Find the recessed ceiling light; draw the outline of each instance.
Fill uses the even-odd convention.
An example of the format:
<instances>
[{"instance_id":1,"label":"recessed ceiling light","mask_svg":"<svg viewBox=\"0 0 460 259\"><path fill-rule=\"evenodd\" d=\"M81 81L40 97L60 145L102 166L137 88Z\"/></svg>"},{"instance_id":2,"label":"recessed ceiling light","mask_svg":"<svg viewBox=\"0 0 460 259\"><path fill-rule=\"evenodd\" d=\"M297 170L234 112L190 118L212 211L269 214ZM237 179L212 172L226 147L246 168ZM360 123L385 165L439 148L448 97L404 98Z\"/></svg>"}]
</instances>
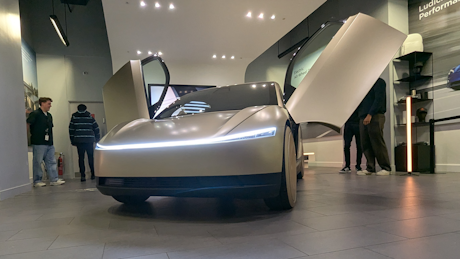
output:
<instances>
[{"instance_id":1,"label":"recessed ceiling light","mask_svg":"<svg viewBox=\"0 0 460 259\"><path fill-rule=\"evenodd\" d=\"M252 13L250 12L248 12L246 16L250 18L252 17Z\"/></svg>"},{"instance_id":2,"label":"recessed ceiling light","mask_svg":"<svg viewBox=\"0 0 460 259\"><path fill-rule=\"evenodd\" d=\"M227 57L224 55L223 54L222 59L225 59Z\"/></svg>"},{"instance_id":3,"label":"recessed ceiling light","mask_svg":"<svg viewBox=\"0 0 460 259\"><path fill-rule=\"evenodd\" d=\"M152 55L152 52L150 51L148 51L148 55Z\"/></svg>"},{"instance_id":4,"label":"recessed ceiling light","mask_svg":"<svg viewBox=\"0 0 460 259\"><path fill-rule=\"evenodd\" d=\"M163 54L160 50L158 53L158 56L164 55Z\"/></svg>"},{"instance_id":5,"label":"recessed ceiling light","mask_svg":"<svg viewBox=\"0 0 460 259\"><path fill-rule=\"evenodd\" d=\"M256 87L255 83L254 85L252 85L253 88L257 88Z\"/></svg>"},{"instance_id":6,"label":"recessed ceiling light","mask_svg":"<svg viewBox=\"0 0 460 259\"><path fill-rule=\"evenodd\" d=\"M234 59L236 57L232 56L231 55L231 59Z\"/></svg>"},{"instance_id":7,"label":"recessed ceiling light","mask_svg":"<svg viewBox=\"0 0 460 259\"><path fill-rule=\"evenodd\" d=\"M143 53L139 50L137 50L137 54L139 55Z\"/></svg>"},{"instance_id":8,"label":"recessed ceiling light","mask_svg":"<svg viewBox=\"0 0 460 259\"><path fill-rule=\"evenodd\" d=\"M262 12L258 17L258 18L263 19L264 18L264 14Z\"/></svg>"},{"instance_id":9,"label":"recessed ceiling light","mask_svg":"<svg viewBox=\"0 0 460 259\"><path fill-rule=\"evenodd\" d=\"M273 14L271 17L272 20L274 20L276 16Z\"/></svg>"},{"instance_id":10,"label":"recessed ceiling light","mask_svg":"<svg viewBox=\"0 0 460 259\"><path fill-rule=\"evenodd\" d=\"M214 54L213 57L214 58L218 57Z\"/></svg>"},{"instance_id":11,"label":"recessed ceiling light","mask_svg":"<svg viewBox=\"0 0 460 259\"><path fill-rule=\"evenodd\" d=\"M146 5L147 4L143 1L141 1L140 4L141 7L145 7Z\"/></svg>"},{"instance_id":12,"label":"recessed ceiling light","mask_svg":"<svg viewBox=\"0 0 460 259\"><path fill-rule=\"evenodd\" d=\"M170 10L175 9L174 3L173 5L172 2L169 6L169 8Z\"/></svg>"},{"instance_id":13,"label":"recessed ceiling light","mask_svg":"<svg viewBox=\"0 0 460 259\"><path fill-rule=\"evenodd\" d=\"M266 87L266 84L264 84L263 87Z\"/></svg>"},{"instance_id":14,"label":"recessed ceiling light","mask_svg":"<svg viewBox=\"0 0 460 259\"><path fill-rule=\"evenodd\" d=\"M161 6L157 1L155 4L155 8L160 8Z\"/></svg>"}]
</instances>

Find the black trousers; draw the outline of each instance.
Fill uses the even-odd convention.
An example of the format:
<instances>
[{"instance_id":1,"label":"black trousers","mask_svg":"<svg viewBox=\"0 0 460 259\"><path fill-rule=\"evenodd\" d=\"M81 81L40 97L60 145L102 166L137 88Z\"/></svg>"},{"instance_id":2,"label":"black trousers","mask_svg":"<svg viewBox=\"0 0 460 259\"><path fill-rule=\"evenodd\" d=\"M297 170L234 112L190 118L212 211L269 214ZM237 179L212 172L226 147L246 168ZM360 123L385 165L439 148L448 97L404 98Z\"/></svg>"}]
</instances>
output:
<instances>
[{"instance_id":1,"label":"black trousers","mask_svg":"<svg viewBox=\"0 0 460 259\"><path fill-rule=\"evenodd\" d=\"M385 114L377 114L372 117L371 122L367 125L363 125L363 119L360 120L360 130L363 152L367 160L367 171L372 172L376 172L375 163L376 159L381 168L388 171L391 171L391 168L387 148L384 139L383 135L383 131L385 120Z\"/></svg>"},{"instance_id":2,"label":"black trousers","mask_svg":"<svg viewBox=\"0 0 460 259\"><path fill-rule=\"evenodd\" d=\"M346 167L350 167L350 151L351 143L354 135L355 139L357 152L356 162L356 166L357 168L361 168L362 155L363 155L360 135L359 123L346 123L344 129L344 145L345 165Z\"/></svg>"},{"instance_id":3,"label":"black trousers","mask_svg":"<svg viewBox=\"0 0 460 259\"><path fill-rule=\"evenodd\" d=\"M84 159L85 159L85 151L88 157L88 160L92 176L93 174L94 176L94 148L93 143L83 143L81 144L76 144L76 145L78 152L79 162L79 166L81 177L86 177L85 172L86 171Z\"/></svg>"}]
</instances>

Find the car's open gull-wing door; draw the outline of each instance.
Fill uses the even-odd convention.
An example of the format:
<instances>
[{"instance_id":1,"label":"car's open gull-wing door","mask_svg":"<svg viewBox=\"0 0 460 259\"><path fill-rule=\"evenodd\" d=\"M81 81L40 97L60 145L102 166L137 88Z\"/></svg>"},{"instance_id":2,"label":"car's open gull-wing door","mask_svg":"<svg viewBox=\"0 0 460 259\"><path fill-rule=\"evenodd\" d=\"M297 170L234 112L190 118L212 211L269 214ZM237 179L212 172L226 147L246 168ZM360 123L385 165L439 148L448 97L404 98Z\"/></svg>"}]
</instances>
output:
<instances>
[{"instance_id":1,"label":"car's open gull-wing door","mask_svg":"<svg viewBox=\"0 0 460 259\"><path fill-rule=\"evenodd\" d=\"M285 83L285 98L287 102L286 106L296 123L313 122L325 124L337 129L343 125L358 106L394 56L406 38L405 34L378 20L360 13L351 17L342 25L338 23L328 23L305 43L294 56L288 68Z\"/></svg>"},{"instance_id":2,"label":"car's open gull-wing door","mask_svg":"<svg viewBox=\"0 0 460 259\"><path fill-rule=\"evenodd\" d=\"M103 88L103 97L107 123L107 128L111 129L118 124L124 122L142 118L148 119L152 117L160 106L166 94L167 89L169 85L169 72L162 58L155 56L150 56L143 60L132 60L128 62L113 75L108 81ZM154 90L149 89L153 86L155 86Z\"/></svg>"}]
</instances>

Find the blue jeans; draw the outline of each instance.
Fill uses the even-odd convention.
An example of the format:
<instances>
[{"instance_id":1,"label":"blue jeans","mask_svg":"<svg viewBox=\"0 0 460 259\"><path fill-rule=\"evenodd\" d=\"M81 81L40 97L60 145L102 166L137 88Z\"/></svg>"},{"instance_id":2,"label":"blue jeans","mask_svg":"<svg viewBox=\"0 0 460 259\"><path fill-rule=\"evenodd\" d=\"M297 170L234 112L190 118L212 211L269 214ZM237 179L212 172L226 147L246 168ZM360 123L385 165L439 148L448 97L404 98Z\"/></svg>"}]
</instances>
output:
<instances>
[{"instance_id":1,"label":"blue jeans","mask_svg":"<svg viewBox=\"0 0 460 259\"><path fill-rule=\"evenodd\" d=\"M48 176L51 182L54 182L58 180L57 165L55 157L55 150L54 146L44 145L33 145L33 175L34 183L41 182L42 180L43 172L41 164L44 160Z\"/></svg>"}]
</instances>

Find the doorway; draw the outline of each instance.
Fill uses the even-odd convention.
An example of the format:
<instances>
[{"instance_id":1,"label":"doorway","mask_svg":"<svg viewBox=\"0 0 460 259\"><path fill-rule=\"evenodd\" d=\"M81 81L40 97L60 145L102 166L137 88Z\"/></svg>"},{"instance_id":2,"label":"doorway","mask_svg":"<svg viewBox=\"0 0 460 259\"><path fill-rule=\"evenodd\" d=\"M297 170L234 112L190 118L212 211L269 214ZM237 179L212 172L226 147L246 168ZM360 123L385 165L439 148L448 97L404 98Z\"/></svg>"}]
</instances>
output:
<instances>
[{"instance_id":1,"label":"doorway","mask_svg":"<svg viewBox=\"0 0 460 259\"><path fill-rule=\"evenodd\" d=\"M103 102L70 102L69 105L70 111L69 118L76 112L79 104L83 104L87 106L87 111L91 113L94 117L99 126L101 138L107 134L107 130L105 116L105 112ZM76 146L71 146L71 159L73 163L72 169L76 177L79 177L78 154ZM90 170L87 157L85 157L85 163L86 173L90 172Z\"/></svg>"}]
</instances>

